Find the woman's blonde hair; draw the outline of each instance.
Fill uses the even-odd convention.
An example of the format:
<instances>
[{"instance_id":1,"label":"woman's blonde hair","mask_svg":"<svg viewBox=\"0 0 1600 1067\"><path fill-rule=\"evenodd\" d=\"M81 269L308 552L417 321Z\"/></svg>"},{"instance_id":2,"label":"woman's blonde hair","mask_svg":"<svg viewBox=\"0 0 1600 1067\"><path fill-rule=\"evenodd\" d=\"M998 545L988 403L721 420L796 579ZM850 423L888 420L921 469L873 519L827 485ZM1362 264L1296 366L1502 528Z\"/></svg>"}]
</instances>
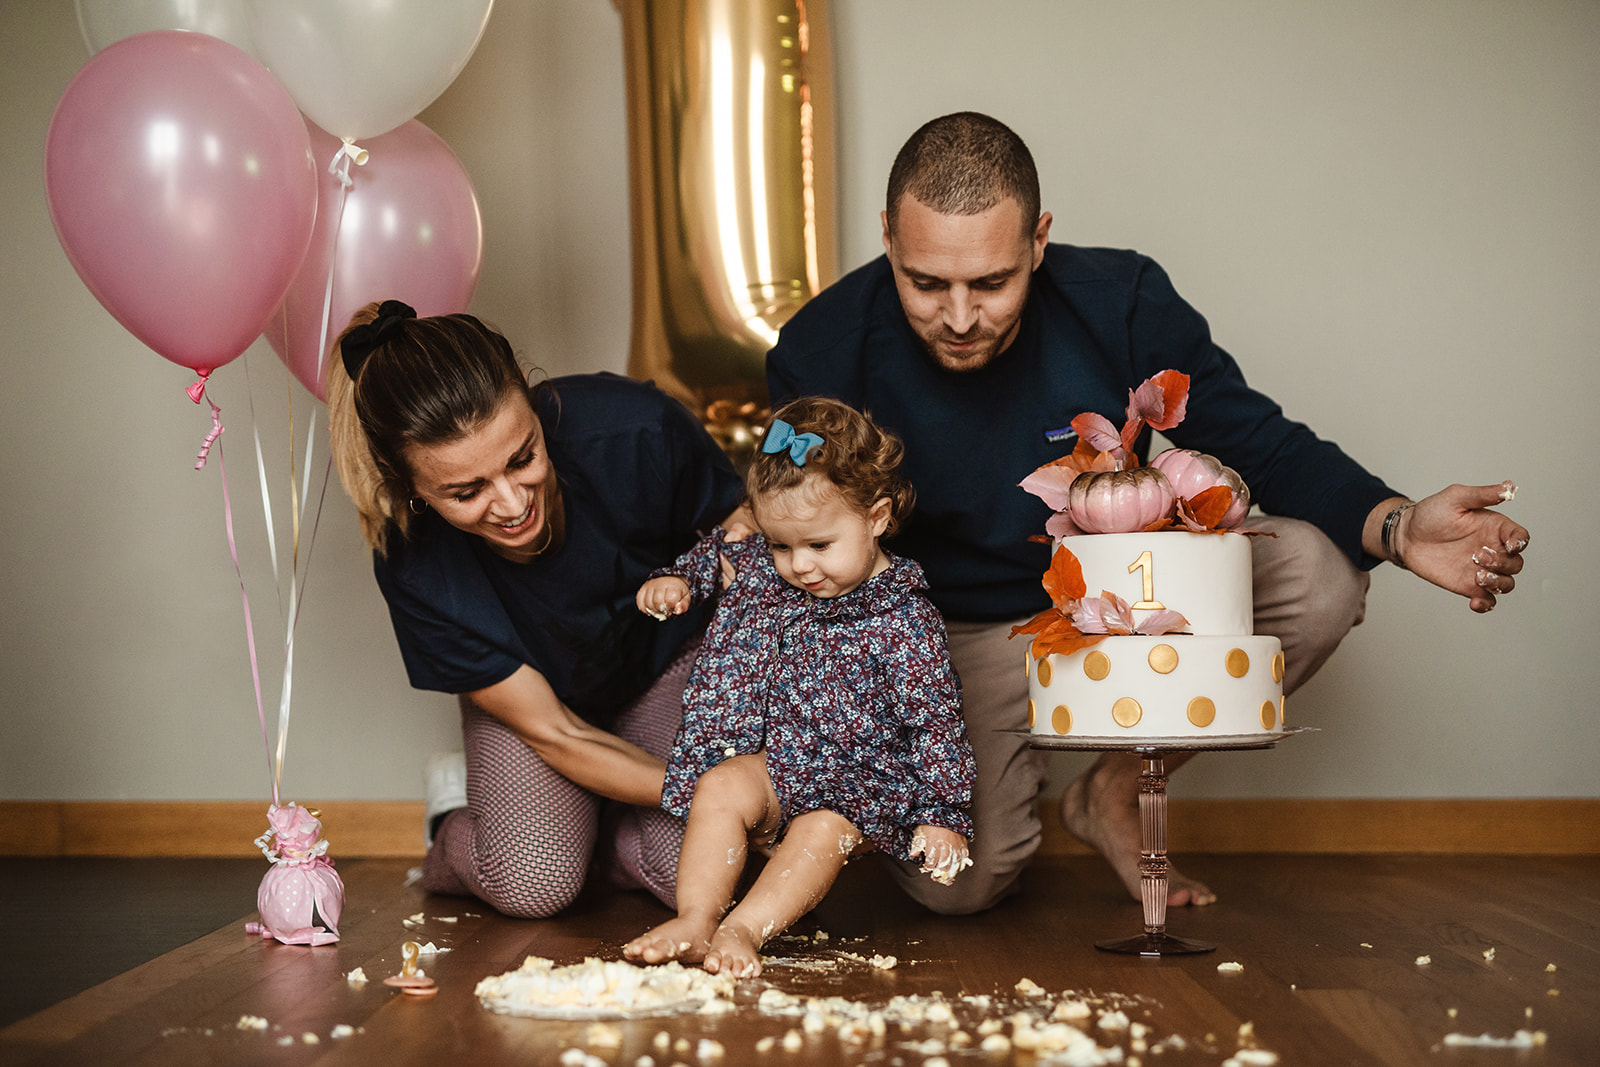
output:
<instances>
[{"instance_id":1,"label":"woman's blonde hair","mask_svg":"<svg viewBox=\"0 0 1600 1067\"><path fill-rule=\"evenodd\" d=\"M851 507L865 514L880 499L890 500L890 516L884 535L892 534L911 512L915 497L913 488L898 472L904 446L895 434L876 425L869 416L833 398L803 397L789 402L773 413L773 422L782 421L792 426L794 434L814 433L823 441L807 451L804 466L795 463L788 448L772 453L757 451L746 474L746 490L753 506L771 494L801 487L808 479L829 481Z\"/></svg>"},{"instance_id":2,"label":"woman's blonde hair","mask_svg":"<svg viewBox=\"0 0 1600 1067\"><path fill-rule=\"evenodd\" d=\"M467 313L421 318L403 303L368 304L355 313L336 343L325 374L332 454L344 488L357 507L364 541L384 555L391 526L404 536L408 533L413 480L405 452L412 445L427 446L461 440L493 417L508 395L528 396L527 379L506 338Z\"/></svg>"}]
</instances>

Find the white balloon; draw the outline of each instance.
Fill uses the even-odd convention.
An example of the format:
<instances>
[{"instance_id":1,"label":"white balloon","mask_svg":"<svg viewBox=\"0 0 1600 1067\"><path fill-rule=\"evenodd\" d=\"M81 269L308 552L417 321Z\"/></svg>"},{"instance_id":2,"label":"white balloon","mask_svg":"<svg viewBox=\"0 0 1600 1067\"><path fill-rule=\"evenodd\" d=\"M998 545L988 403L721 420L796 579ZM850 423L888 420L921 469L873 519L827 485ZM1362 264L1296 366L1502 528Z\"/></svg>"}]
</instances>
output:
<instances>
[{"instance_id":1,"label":"white balloon","mask_svg":"<svg viewBox=\"0 0 1600 1067\"><path fill-rule=\"evenodd\" d=\"M355 139L383 134L415 116L442 93L468 61L482 35L493 0L243 0L259 58L289 92L304 113L321 128L340 137Z\"/></svg>"},{"instance_id":2,"label":"white balloon","mask_svg":"<svg viewBox=\"0 0 1600 1067\"><path fill-rule=\"evenodd\" d=\"M244 11L244 0L76 0L76 9L81 32L91 55L117 41L141 32L166 29L200 32L219 38L255 57L256 53Z\"/></svg>"}]
</instances>

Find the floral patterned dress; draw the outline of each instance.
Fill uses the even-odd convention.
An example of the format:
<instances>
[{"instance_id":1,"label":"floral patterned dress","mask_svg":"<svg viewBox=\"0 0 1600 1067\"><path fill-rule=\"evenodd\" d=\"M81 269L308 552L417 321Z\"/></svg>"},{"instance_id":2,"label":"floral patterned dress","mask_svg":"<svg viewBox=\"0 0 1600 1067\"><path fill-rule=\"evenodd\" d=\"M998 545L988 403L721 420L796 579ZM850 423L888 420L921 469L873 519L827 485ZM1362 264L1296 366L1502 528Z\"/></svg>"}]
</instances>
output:
<instances>
[{"instance_id":1,"label":"floral patterned dress","mask_svg":"<svg viewBox=\"0 0 1600 1067\"><path fill-rule=\"evenodd\" d=\"M931 824L971 837L969 810L976 766L962 720L960 684L948 658L943 619L922 593L927 586L918 563L890 555L890 566L844 596L822 600L785 582L775 569L765 540L758 535L728 543L720 526L674 564L654 573L685 579L695 602L718 595L721 556L727 556L737 571L705 636L685 694L683 724L668 763L662 806L676 815L687 814L699 776L733 755L765 752L768 772L782 807L783 822L810 810L827 809L844 816L880 850L906 860L916 825Z\"/></svg>"}]
</instances>

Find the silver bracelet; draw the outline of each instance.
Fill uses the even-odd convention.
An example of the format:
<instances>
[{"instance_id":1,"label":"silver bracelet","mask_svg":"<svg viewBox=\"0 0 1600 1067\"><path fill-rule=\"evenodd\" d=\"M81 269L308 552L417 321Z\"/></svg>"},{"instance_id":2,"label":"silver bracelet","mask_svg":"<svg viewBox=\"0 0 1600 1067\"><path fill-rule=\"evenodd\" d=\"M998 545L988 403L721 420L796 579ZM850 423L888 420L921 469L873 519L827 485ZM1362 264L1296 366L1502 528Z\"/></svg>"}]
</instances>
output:
<instances>
[{"instance_id":1,"label":"silver bracelet","mask_svg":"<svg viewBox=\"0 0 1600 1067\"><path fill-rule=\"evenodd\" d=\"M1401 559L1393 544L1393 535L1404 512L1415 506L1414 500L1393 507L1385 516L1381 529L1381 544L1385 557L1391 562L1402 569L1409 569Z\"/></svg>"}]
</instances>

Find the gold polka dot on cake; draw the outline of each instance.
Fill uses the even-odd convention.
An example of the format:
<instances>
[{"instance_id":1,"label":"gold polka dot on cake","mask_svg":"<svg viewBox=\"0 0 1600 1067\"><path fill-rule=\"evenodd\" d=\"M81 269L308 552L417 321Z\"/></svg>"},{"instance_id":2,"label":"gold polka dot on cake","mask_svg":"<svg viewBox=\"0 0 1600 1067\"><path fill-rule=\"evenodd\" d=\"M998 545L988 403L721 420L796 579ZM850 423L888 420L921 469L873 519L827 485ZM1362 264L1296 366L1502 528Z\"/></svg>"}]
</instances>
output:
<instances>
[{"instance_id":1,"label":"gold polka dot on cake","mask_svg":"<svg viewBox=\"0 0 1600 1067\"><path fill-rule=\"evenodd\" d=\"M1210 698L1199 696L1190 701L1187 708L1187 717L1194 726L1201 728L1208 727L1214 721L1216 712L1215 704Z\"/></svg>"},{"instance_id":2,"label":"gold polka dot on cake","mask_svg":"<svg viewBox=\"0 0 1600 1067\"><path fill-rule=\"evenodd\" d=\"M1273 702L1269 700L1262 703L1260 717L1263 729L1272 729L1276 722L1276 708Z\"/></svg>"},{"instance_id":3,"label":"gold polka dot on cake","mask_svg":"<svg viewBox=\"0 0 1600 1067\"><path fill-rule=\"evenodd\" d=\"M1024 677L1027 678L1031 676L1031 666L1033 658L1031 650L1024 652L1023 658L1024 670Z\"/></svg>"},{"instance_id":4,"label":"gold polka dot on cake","mask_svg":"<svg viewBox=\"0 0 1600 1067\"><path fill-rule=\"evenodd\" d=\"M1227 672L1235 678L1243 678L1248 672L1250 667L1248 654L1241 648L1233 648L1226 655L1225 664Z\"/></svg>"},{"instance_id":5,"label":"gold polka dot on cake","mask_svg":"<svg viewBox=\"0 0 1600 1067\"><path fill-rule=\"evenodd\" d=\"M1111 663L1108 656L1104 653L1099 651L1093 651L1086 656L1083 662L1083 672L1090 680L1099 681L1107 677L1111 668Z\"/></svg>"},{"instance_id":6,"label":"gold polka dot on cake","mask_svg":"<svg viewBox=\"0 0 1600 1067\"><path fill-rule=\"evenodd\" d=\"M1280 725L1285 725L1286 721L1284 707L1285 709L1285 697L1281 695L1278 702L1278 718Z\"/></svg>"},{"instance_id":7,"label":"gold polka dot on cake","mask_svg":"<svg viewBox=\"0 0 1600 1067\"><path fill-rule=\"evenodd\" d=\"M1131 728L1139 723L1142 716L1142 708L1138 701L1130 697L1124 697L1117 700L1113 706L1112 715L1117 724L1125 728Z\"/></svg>"},{"instance_id":8,"label":"gold polka dot on cake","mask_svg":"<svg viewBox=\"0 0 1600 1067\"><path fill-rule=\"evenodd\" d=\"M1050 661L1047 657L1039 660L1037 666L1037 675L1039 684L1046 687L1050 685L1053 677L1053 669Z\"/></svg>"},{"instance_id":9,"label":"gold polka dot on cake","mask_svg":"<svg viewBox=\"0 0 1600 1067\"><path fill-rule=\"evenodd\" d=\"M1272 678L1275 683L1281 683L1283 679L1285 670L1284 655L1280 652L1275 654L1272 660Z\"/></svg>"},{"instance_id":10,"label":"gold polka dot on cake","mask_svg":"<svg viewBox=\"0 0 1600 1067\"><path fill-rule=\"evenodd\" d=\"M1035 725L1036 719L1036 706L1033 699L1029 697L1028 704L1028 725L1030 729Z\"/></svg>"},{"instance_id":11,"label":"gold polka dot on cake","mask_svg":"<svg viewBox=\"0 0 1600 1067\"><path fill-rule=\"evenodd\" d=\"M1052 727L1057 734L1063 735L1070 734L1072 727L1072 716L1068 707L1064 705L1057 705L1052 714Z\"/></svg>"},{"instance_id":12,"label":"gold polka dot on cake","mask_svg":"<svg viewBox=\"0 0 1600 1067\"><path fill-rule=\"evenodd\" d=\"M1169 674L1177 667L1179 660L1176 650L1168 644L1158 644L1151 649L1148 656L1148 661L1151 669L1160 674Z\"/></svg>"}]
</instances>

